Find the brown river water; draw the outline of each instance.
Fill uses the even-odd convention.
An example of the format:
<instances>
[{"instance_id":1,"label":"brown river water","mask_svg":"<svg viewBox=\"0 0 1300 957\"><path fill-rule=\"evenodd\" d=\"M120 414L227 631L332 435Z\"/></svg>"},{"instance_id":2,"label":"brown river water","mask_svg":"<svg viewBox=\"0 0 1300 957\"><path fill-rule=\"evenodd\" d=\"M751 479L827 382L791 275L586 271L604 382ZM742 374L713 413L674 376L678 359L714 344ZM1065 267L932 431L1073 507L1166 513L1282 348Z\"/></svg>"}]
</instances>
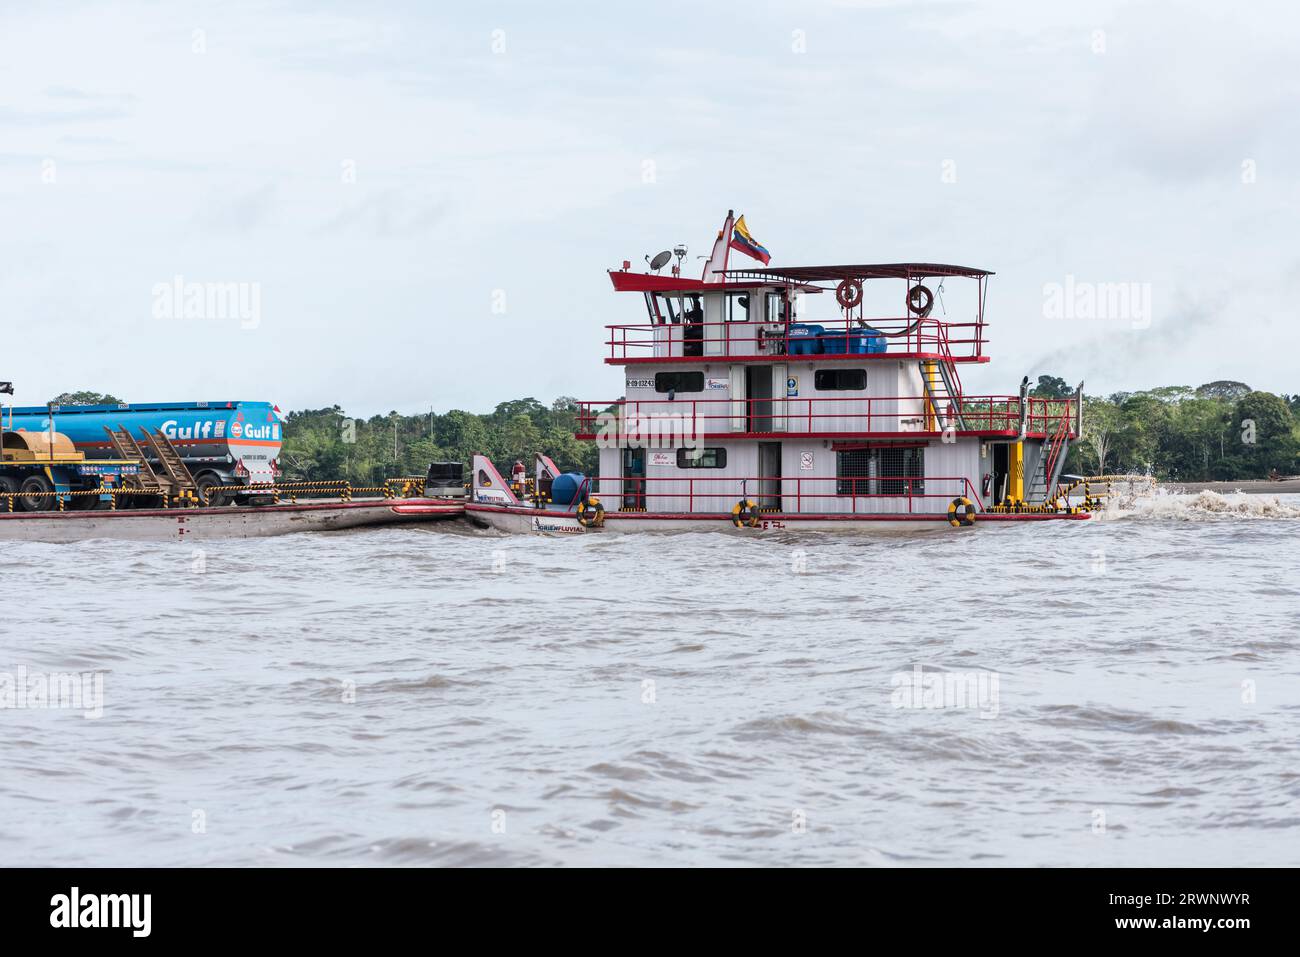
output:
<instances>
[{"instance_id":1,"label":"brown river water","mask_svg":"<svg viewBox=\"0 0 1300 957\"><path fill-rule=\"evenodd\" d=\"M1300 865L1300 497L1158 494L1094 521L906 534L784 534L747 539L709 532L533 539L441 526L192 545L89 542L73 545L7 544L0 654L0 848L8 865Z\"/></svg>"}]
</instances>

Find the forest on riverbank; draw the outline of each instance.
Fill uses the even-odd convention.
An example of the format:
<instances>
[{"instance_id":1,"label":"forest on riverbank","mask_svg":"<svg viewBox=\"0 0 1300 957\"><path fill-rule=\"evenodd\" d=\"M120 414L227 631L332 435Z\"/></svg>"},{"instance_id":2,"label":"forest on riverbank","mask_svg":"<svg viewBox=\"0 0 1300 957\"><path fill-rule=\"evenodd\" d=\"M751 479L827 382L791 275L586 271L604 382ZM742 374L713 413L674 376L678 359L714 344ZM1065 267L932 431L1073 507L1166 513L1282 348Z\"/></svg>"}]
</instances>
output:
<instances>
[{"instance_id":1,"label":"forest on riverbank","mask_svg":"<svg viewBox=\"0 0 1300 957\"><path fill-rule=\"evenodd\" d=\"M289 412L285 423L281 467L288 480L320 480L343 477L357 485L372 485L390 476L425 476L432 461L459 461L468 466L474 453L485 454L506 470L518 458L531 468L533 454L540 451L550 455L561 469L597 473L597 450L594 443L574 439L578 402L563 396L546 405L530 397L502 402L490 413L478 414L460 410L406 416L395 412L363 419L350 419L341 407Z\"/></svg>"},{"instance_id":2,"label":"forest on riverbank","mask_svg":"<svg viewBox=\"0 0 1300 957\"><path fill-rule=\"evenodd\" d=\"M1150 474L1162 481L1224 481L1268 478L1271 472L1284 476L1300 473L1300 396L1258 391L1241 382L1222 380L1195 387L1166 386L1140 392L1120 392L1105 396L1085 396L1082 438L1071 448L1065 471L1077 474L1129 473ZM1041 375L1032 394L1050 398L1065 398L1073 393L1060 378Z\"/></svg>"}]
</instances>

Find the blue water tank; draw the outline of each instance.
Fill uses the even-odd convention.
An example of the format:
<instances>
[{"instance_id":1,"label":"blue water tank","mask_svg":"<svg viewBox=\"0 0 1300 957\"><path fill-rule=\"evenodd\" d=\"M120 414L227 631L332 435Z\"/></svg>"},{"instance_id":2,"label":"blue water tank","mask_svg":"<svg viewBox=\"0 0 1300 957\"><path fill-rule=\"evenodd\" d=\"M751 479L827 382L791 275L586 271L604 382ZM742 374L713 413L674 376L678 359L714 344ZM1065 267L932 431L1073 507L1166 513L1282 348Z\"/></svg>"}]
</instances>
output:
<instances>
[{"instance_id":1,"label":"blue water tank","mask_svg":"<svg viewBox=\"0 0 1300 957\"><path fill-rule=\"evenodd\" d=\"M553 480L551 488L551 499L553 504L567 507L573 504L580 488L587 478L582 474L570 472L561 474Z\"/></svg>"},{"instance_id":2,"label":"blue water tank","mask_svg":"<svg viewBox=\"0 0 1300 957\"><path fill-rule=\"evenodd\" d=\"M848 342L848 353L853 354L879 354L887 351L887 340L877 329L867 328L850 332Z\"/></svg>"},{"instance_id":3,"label":"blue water tank","mask_svg":"<svg viewBox=\"0 0 1300 957\"><path fill-rule=\"evenodd\" d=\"M794 323L789 326L788 336L789 338L788 355L811 355L820 354L822 350L822 338L826 332L823 326L815 324Z\"/></svg>"}]
</instances>

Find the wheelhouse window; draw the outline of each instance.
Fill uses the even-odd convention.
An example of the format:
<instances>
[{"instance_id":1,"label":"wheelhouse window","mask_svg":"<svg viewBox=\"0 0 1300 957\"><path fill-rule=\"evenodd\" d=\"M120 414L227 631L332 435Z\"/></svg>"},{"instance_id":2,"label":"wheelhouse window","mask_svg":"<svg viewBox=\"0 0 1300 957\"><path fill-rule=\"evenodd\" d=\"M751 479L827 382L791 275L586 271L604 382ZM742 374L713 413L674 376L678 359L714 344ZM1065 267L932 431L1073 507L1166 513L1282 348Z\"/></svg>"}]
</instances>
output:
<instances>
[{"instance_id":1,"label":"wheelhouse window","mask_svg":"<svg viewBox=\"0 0 1300 957\"><path fill-rule=\"evenodd\" d=\"M681 393L704 392L704 373L700 371L688 371L686 372L663 372L655 374L655 390L659 393Z\"/></svg>"},{"instance_id":2,"label":"wheelhouse window","mask_svg":"<svg viewBox=\"0 0 1300 957\"><path fill-rule=\"evenodd\" d=\"M862 369L824 369L815 372L814 381L815 391L862 391L866 389L866 371Z\"/></svg>"},{"instance_id":3,"label":"wheelhouse window","mask_svg":"<svg viewBox=\"0 0 1300 957\"><path fill-rule=\"evenodd\" d=\"M789 321L790 317L789 300L783 292L768 292L765 297L766 307L766 322L775 324Z\"/></svg>"},{"instance_id":4,"label":"wheelhouse window","mask_svg":"<svg viewBox=\"0 0 1300 957\"><path fill-rule=\"evenodd\" d=\"M727 320L734 322L744 322L749 320L749 307L750 299L748 293L728 293L727 298Z\"/></svg>"},{"instance_id":5,"label":"wheelhouse window","mask_svg":"<svg viewBox=\"0 0 1300 957\"><path fill-rule=\"evenodd\" d=\"M659 322L676 324L680 322L681 304L680 299L662 294L654 294L653 311L658 318Z\"/></svg>"},{"instance_id":6,"label":"wheelhouse window","mask_svg":"<svg viewBox=\"0 0 1300 957\"><path fill-rule=\"evenodd\" d=\"M644 294L647 310L651 324L656 325L664 324L666 321L665 317L660 313L658 306L658 299L652 292L645 292Z\"/></svg>"},{"instance_id":7,"label":"wheelhouse window","mask_svg":"<svg viewBox=\"0 0 1300 957\"><path fill-rule=\"evenodd\" d=\"M726 468L727 457L725 448L713 448L691 449L682 448L677 450L677 467L681 469Z\"/></svg>"},{"instance_id":8,"label":"wheelhouse window","mask_svg":"<svg viewBox=\"0 0 1300 957\"><path fill-rule=\"evenodd\" d=\"M916 495L924 493L924 447L891 447L877 447L837 451L836 495L867 495L896 496Z\"/></svg>"},{"instance_id":9,"label":"wheelhouse window","mask_svg":"<svg viewBox=\"0 0 1300 957\"><path fill-rule=\"evenodd\" d=\"M697 324L704 322L704 309L701 296L697 295L689 295L682 298L683 317L685 322Z\"/></svg>"}]
</instances>

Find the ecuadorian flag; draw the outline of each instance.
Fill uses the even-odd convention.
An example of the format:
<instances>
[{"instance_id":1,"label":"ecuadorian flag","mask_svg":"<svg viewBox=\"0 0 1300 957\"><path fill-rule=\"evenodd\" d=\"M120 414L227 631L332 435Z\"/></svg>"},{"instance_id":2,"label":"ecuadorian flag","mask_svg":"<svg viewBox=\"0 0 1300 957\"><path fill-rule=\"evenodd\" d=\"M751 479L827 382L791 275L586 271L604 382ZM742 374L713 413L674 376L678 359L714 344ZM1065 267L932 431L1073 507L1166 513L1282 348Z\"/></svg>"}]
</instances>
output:
<instances>
[{"instance_id":1,"label":"ecuadorian flag","mask_svg":"<svg viewBox=\"0 0 1300 957\"><path fill-rule=\"evenodd\" d=\"M734 222L733 235L730 244L731 248L735 249L755 259L759 260L766 266L770 260L770 255L767 249L756 241L747 229L743 214Z\"/></svg>"}]
</instances>

